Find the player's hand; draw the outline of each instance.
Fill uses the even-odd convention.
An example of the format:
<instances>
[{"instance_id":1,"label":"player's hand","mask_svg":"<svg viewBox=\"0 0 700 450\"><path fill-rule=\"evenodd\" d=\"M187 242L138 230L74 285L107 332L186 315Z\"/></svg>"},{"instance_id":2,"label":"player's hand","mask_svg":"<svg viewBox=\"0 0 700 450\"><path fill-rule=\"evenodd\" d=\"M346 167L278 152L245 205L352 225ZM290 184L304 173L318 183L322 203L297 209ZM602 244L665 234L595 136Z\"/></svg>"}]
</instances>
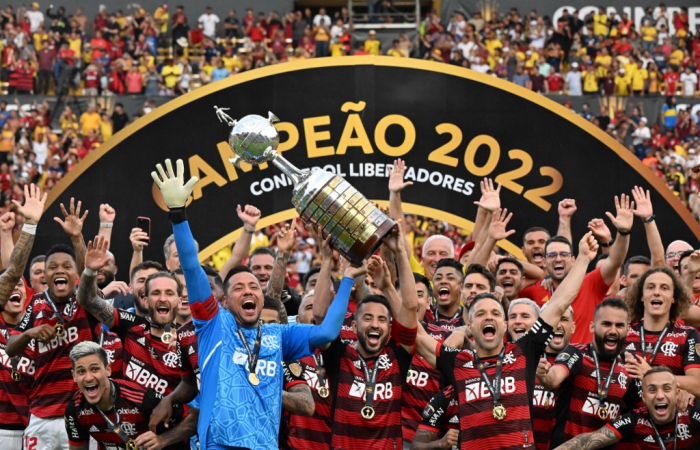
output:
<instances>
[{"instance_id":1,"label":"player's hand","mask_svg":"<svg viewBox=\"0 0 700 450\"><path fill-rule=\"evenodd\" d=\"M605 213L619 232L626 232L632 229L634 216L633 211L635 208L635 201L630 202L629 196L625 194L621 194L619 198L615 196L616 217L609 212Z\"/></svg>"},{"instance_id":2,"label":"player's hand","mask_svg":"<svg viewBox=\"0 0 700 450\"><path fill-rule=\"evenodd\" d=\"M56 333L54 326L47 324L43 324L43 325L29 329L26 332L30 338L40 341L45 344L46 344L53 339Z\"/></svg>"},{"instance_id":3,"label":"player's hand","mask_svg":"<svg viewBox=\"0 0 700 450\"><path fill-rule=\"evenodd\" d=\"M404 248L403 244L404 242L402 223L402 218L395 221L397 226L395 232L388 233L385 237L381 238L383 243L390 251L396 255L400 255Z\"/></svg>"},{"instance_id":4,"label":"player's hand","mask_svg":"<svg viewBox=\"0 0 700 450\"><path fill-rule=\"evenodd\" d=\"M248 229L256 230L255 229L261 216L261 213L259 209L251 205L247 205L242 209L240 205L237 205L237 214L239 218Z\"/></svg>"},{"instance_id":5,"label":"player's hand","mask_svg":"<svg viewBox=\"0 0 700 450\"><path fill-rule=\"evenodd\" d=\"M87 250L84 263L86 268L96 271L103 267L109 259L107 252L109 245L109 241L101 236L96 236L94 242L90 241L87 246Z\"/></svg>"},{"instance_id":6,"label":"player's hand","mask_svg":"<svg viewBox=\"0 0 700 450\"><path fill-rule=\"evenodd\" d=\"M635 186L632 192L633 197L637 207L633 211L634 215L641 218L645 220L649 219L653 214L653 209L650 196L650 191L646 189L646 193L640 186Z\"/></svg>"},{"instance_id":7,"label":"player's hand","mask_svg":"<svg viewBox=\"0 0 700 450\"><path fill-rule=\"evenodd\" d=\"M634 354L630 352L625 352L625 367L629 373L632 378L636 379L641 381L644 375L647 371L652 370L646 359L638 355Z\"/></svg>"},{"instance_id":8,"label":"player's hand","mask_svg":"<svg viewBox=\"0 0 700 450\"><path fill-rule=\"evenodd\" d=\"M500 199L500 194L501 186L499 183L494 190L493 180L489 178L485 178L480 183L480 185L482 196L478 202L474 202L474 204L490 212L493 212L500 208L501 204Z\"/></svg>"},{"instance_id":9,"label":"player's hand","mask_svg":"<svg viewBox=\"0 0 700 450\"><path fill-rule=\"evenodd\" d=\"M103 295L107 298L111 298L120 295L124 295L128 294L129 290L128 286L125 282L121 281L117 281L115 280L108 284L102 291Z\"/></svg>"},{"instance_id":10,"label":"player's hand","mask_svg":"<svg viewBox=\"0 0 700 450\"><path fill-rule=\"evenodd\" d=\"M458 444L459 434L459 429L449 429L445 435L439 440L439 449L450 449Z\"/></svg>"},{"instance_id":11,"label":"player's hand","mask_svg":"<svg viewBox=\"0 0 700 450\"><path fill-rule=\"evenodd\" d=\"M502 209L498 208L493 212L492 219L488 232L490 238L496 241L499 241L506 238L515 233L515 230L506 230L507 226L513 215L512 211L509 215L508 209Z\"/></svg>"},{"instance_id":12,"label":"player's hand","mask_svg":"<svg viewBox=\"0 0 700 450\"><path fill-rule=\"evenodd\" d=\"M590 231L584 235L579 244L578 255L579 258L583 257L591 261L594 259L598 251L599 245L593 234L594 233Z\"/></svg>"},{"instance_id":13,"label":"player's hand","mask_svg":"<svg viewBox=\"0 0 700 450\"><path fill-rule=\"evenodd\" d=\"M677 408L681 413L687 411L689 405L694 403L695 397L689 393L685 390L681 388L677 397ZM678 384L679 389L681 384Z\"/></svg>"},{"instance_id":14,"label":"player's hand","mask_svg":"<svg viewBox=\"0 0 700 450\"><path fill-rule=\"evenodd\" d=\"M349 264L348 265L344 272L344 276L355 279L356 278L362 276L366 274L368 265L367 260L363 260L362 265L355 267Z\"/></svg>"},{"instance_id":15,"label":"player's hand","mask_svg":"<svg viewBox=\"0 0 700 450\"><path fill-rule=\"evenodd\" d=\"M192 177L185 184L184 179L184 163L182 159L178 159L176 162L177 173L173 169L170 158L165 160L167 174L160 163L156 165L157 172L152 170L151 175L155 183L160 190L167 206L171 209L185 207L187 201L194 187L199 180L197 177Z\"/></svg>"},{"instance_id":16,"label":"player's hand","mask_svg":"<svg viewBox=\"0 0 700 450\"><path fill-rule=\"evenodd\" d=\"M147 233L140 228L132 228L129 238L134 252L139 253L143 252L144 247L148 246L149 238Z\"/></svg>"},{"instance_id":17,"label":"player's hand","mask_svg":"<svg viewBox=\"0 0 700 450\"><path fill-rule=\"evenodd\" d=\"M82 233L83 224L89 212L87 209L81 217L80 213L82 205L81 201L78 201L76 206L74 202L74 198L71 198L68 212L63 204L60 204L60 208L64 217L64 221L57 217L54 217L54 221L60 224L67 235L71 237L79 237Z\"/></svg>"},{"instance_id":18,"label":"player's hand","mask_svg":"<svg viewBox=\"0 0 700 450\"><path fill-rule=\"evenodd\" d=\"M168 396L165 396L154 409L151 414L148 426L151 432L155 433L157 427L160 423L164 423L165 427L168 428L169 424L172 414L172 403Z\"/></svg>"},{"instance_id":19,"label":"player's hand","mask_svg":"<svg viewBox=\"0 0 700 450\"><path fill-rule=\"evenodd\" d=\"M405 187L413 185L412 181L404 182L405 168L405 162L400 158L395 160L389 179L389 191L395 193L401 192Z\"/></svg>"},{"instance_id":20,"label":"player's hand","mask_svg":"<svg viewBox=\"0 0 700 450\"><path fill-rule=\"evenodd\" d=\"M157 435L153 431L149 431L135 438L135 442L136 446L145 450L159 450L164 449L165 443L162 437Z\"/></svg>"},{"instance_id":21,"label":"player's hand","mask_svg":"<svg viewBox=\"0 0 700 450\"><path fill-rule=\"evenodd\" d=\"M41 194L41 191L38 186L32 184L24 186L24 196L25 202L23 206L17 200L11 200L16 207L18 212L24 216L27 224L37 224L41 218L48 193Z\"/></svg>"},{"instance_id":22,"label":"player's hand","mask_svg":"<svg viewBox=\"0 0 700 450\"><path fill-rule=\"evenodd\" d=\"M323 236L323 228L319 225L317 229L313 229L313 225L308 225L307 229L309 233L319 245L321 251L322 261L328 261L332 260L333 256L333 250L330 244L330 240L332 235L329 233L324 240Z\"/></svg>"},{"instance_id":23,"label":"player's hand","mask_svg":"<svg viewBox=\"0 0 700 450\"><path fill-rule=\"evenodd\" d=\"M610 231L602 219L592 219L588 224L588 228L599 241L603 243L608 243L612 240L612 236Z\"/></svg>"},{"instance_id":24,"label":"player's hand","mask_svg":"<svg viewBox=\"0 0 700 450\"><path fill-rule=\"evenodd\" d=\"M372 255L369 260L367 266L367 271L371 277L377 289L382 291L391 285L391 277L386 262L380 257L376 255Z\"/></svg>"},{"instance_id":25,"label":"player's hand","mask_svg":"<svg viewBox=\"0 0 700 450\"><path fill-rule=\"evenodd\" d=\"M295 228L290 228L290 226L287 222L278 232L277 237L277 246L280 252L291 252L296 242L297 233Z\"/></svg>"},{"instance_id":26,"label":"player's hand","mask_svg":"<svg viewBox=\"0 0 700 450\"><path fill-rule=\"evenodd\" d=\"M108 204L100 204L99 214L99 218L101 223L114 223L116 216L116 212L114 208Z\"/></svg>"},{"instance_id":27,"label":"player's hand","mask_svg":"<svg viewBox=\"0 0 700 450\"><path fill-rule=\"evenodd\" d=\"M0 231L7 233L11 233L14 228L15 224L15 216L13 212L5 212L0 218Z\"/></svg>"},{"instance_id":28,"label":"player's hand","mask_svg":"<svg viewBox=\"0 0 700 450\"><path fill-rule=\"evenodd\" d=\"M541 381L547 377L548 373L552 366L550 362L545 358L540 358L536 371L536 375L539 380Z\"/></svg>"},{"instance_id":29,"label":"player's hand","mask_svg":"<svg viewBox=\"0 0 700 450\"><path fill-rule=\"evenodd\" d=\"M565 199L560 201L558 207L558 211L560 218L565 218L570 219L577 210L575 199Z\"/></svg>"}]
</instances>

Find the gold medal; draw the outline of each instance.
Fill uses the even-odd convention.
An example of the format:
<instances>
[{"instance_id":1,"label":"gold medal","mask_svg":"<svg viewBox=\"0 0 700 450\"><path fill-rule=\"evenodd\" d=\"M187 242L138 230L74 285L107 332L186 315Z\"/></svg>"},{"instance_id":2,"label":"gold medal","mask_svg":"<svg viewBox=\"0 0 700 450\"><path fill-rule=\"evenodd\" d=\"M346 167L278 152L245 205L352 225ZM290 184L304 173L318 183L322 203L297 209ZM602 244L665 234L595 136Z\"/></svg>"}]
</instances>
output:
<instances>
[{"instance_id":1,"label":"gold medal","mask_svg":"<svg viewBox=\"0 0 700 450\"><path fill-rule=\"evenodd\" d=\"M598 415L601 420L607 420L608 418L608 409L605 407L599 407L598 411Z\"/></svg>"},{"instance_id":2,"label":"gold medal","mask_svg":"<svg viewBox=\"0 0 700 450\"><path fill-rule=\"evenodd\" d=\"M254 373L249 373L249 374L248 378L250 383L254 386L255 386L259 385L260 381L259 377Z\"/></svg>"},{"instance_id":3,"label":"gold medal","mask_svg":"<svg viewBox=\"0 0 700 450\"><path fill-rule=\"evenodd\" d=\"M362 417L366 420L372 420L375 415L375 411L373 407L369 406L364 406L361 411L361 413Z\"/></svg>"},{"instance_id":4,"label":"gold medal","mask_svg":"<svg viewBox=\"0 0 700 450\"><path fill-rule=\"evenodd\" d=\"M550 401L549 397L548 397L545 392L545 398L543 403L543 407L546 409L549 409L551 405L550 406Z\"/></svg>"},{"instance_id":5,"label":"gold medal","mask_svg":"<svg viewBox=\"0 0 700 450\"><path fill-rule=\"evenodd\" d=\"M129 450L137 450L137 447L134 440L133 439L129 439L126 444L126 449Z\"/></svg>"},{"instance_id":6,"label":"gold medal","mask_svg":"<svg viewBox=\"0 0 700 450\"><path fill-rule=\"evenodd\" d=\"M493 415L496 420L503 420L506 416L506 409L503 405L499 404L494 406L493 411Z\"/></svg>"},{"instance_id":7,"label":"gold medal","mask_svg":"<svg viewBox=\"0 0 700 450\"><path fill-rule=\"evenodd\" d=\"M320 397L325 398L327 398L329 394L329 391L327 387L325 386L322 386L318 387L317 391Z\"/></svg>"},{"instance_id":8,"label":"gold medal","mask_svg":"<svg viewBox=\"0 0 700 450\"><path fill-rule=\"evenodd\" d=\"M15 369L13 369L11 375L12 379L16 382L19 382L21 378L21 375L19 371Z\"/></svg>"},{"instance_id":9,"label":"gold medal","mask_svg":"<svg viewBox=\"0 0 700 450\"><path fill-rule=\"evenodd\" d=\"M55 325L55 332L56 336L61 337L65 334L65 329L63 325L59 323Z\"/></svg>"},{"instance_id":10,"label":"gold medal","mask_svg":"<svg viewBox=\"0 0 700 450\"><path fill-rule=\"evenodd\" d=\"M161 336L161 341L166 344L169 344L171 341L173 337L173 334L170 332L165 331Z\"/></svg>"}]
</instances>

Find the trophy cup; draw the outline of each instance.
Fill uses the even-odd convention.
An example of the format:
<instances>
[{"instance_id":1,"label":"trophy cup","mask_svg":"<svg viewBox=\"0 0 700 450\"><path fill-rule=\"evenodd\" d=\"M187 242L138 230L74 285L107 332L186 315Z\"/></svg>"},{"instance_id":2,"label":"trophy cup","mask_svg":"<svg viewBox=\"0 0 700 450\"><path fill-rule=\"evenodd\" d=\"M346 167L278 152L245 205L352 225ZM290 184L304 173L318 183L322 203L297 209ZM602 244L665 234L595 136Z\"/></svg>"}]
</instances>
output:
<instances>
[{"instance_id":1,"label":"trophy cup","mask_svg":"<svg viewBox=\"0 0 700 450\"><path fill-rule=\"evenodd\" d=\"M241 161L254 165L269 161L282 171L294 183L292 203L305 224L309 224L316 228L320 225L323 230L323 238L331 235L330 245L339 252L354 265L359 265L376 251L381 244L381 239L395 228L396 223L341 177L319 168L300 170L276 152L279 141L279 135L273 124L280 119L270 112L267 119L257 115L248 115L236 121L223 111L229 108L219 108L215 106L216 114L220 121L232 127L228 142L236 156L229 160L238 168Z\"/></svg>"}]
</instances>

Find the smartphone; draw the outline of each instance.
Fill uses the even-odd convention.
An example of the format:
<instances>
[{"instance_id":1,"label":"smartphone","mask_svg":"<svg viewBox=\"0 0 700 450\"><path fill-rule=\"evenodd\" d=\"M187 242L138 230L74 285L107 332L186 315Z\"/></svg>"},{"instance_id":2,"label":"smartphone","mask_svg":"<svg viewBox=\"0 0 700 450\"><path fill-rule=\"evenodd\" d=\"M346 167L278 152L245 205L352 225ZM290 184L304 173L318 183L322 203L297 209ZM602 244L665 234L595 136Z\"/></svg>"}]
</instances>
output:
<instances>
[{"instance_id":1,"label":"smartphone","mask_svg":"<svg viewBox=\"0 0 700 450\"><path fill-rule=\"evenodd\" d=\"M137 220L137 227L139 228L147 234L148 238L148 240L150 240L151 230L151 219L147 217L138 217Z\"/></svg>"}]
</instances>

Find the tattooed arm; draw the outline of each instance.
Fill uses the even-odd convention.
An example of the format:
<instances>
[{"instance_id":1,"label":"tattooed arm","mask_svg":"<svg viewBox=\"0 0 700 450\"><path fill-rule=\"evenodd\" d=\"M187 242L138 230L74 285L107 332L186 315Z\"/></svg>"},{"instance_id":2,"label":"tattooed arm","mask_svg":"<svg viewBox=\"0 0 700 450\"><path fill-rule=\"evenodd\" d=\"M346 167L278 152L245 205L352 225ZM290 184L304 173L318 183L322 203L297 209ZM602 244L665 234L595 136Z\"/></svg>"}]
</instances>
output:
<instances>
[{"instance_id":1,"label":"tattooed arm","mask_svg":"<svg viewBox=\"0 0 700 450\"><path fill-rule=\"evenodd\" d=\"M307 383L299 383L282 392L282 404L283 408L292 413L309 417L313 416L315 409L315 405L310 388Z\"/></svg>"},{"instance_id":2,"label":"tattooed arm","mask_svg":"<svg viewBox=\"0 0 700 450\"><path fill-rule=\"evenodd\" d=\"M85 269L81 275L77 293L77 300L80 305L86 308L88 312L109 328L114 327L115 313L115 309L105 300L99 296L96 284L96 280L97 270L102 267L108 261L107 251L110 243L101 236L96 236L94 246L91 240L87 247L87 251L85 257Z\"/></svg>"},{"instance_id":3,"label":"tattooed arm","mask_svg":"<svg viewBox=\"0 0 700 450\"><path fill-rule=\"evenodd\" d=\"M615 444L620 441L619 437L607 426L603 426L603 427L593 432L578 435L565 443L557 447L555 450L592 450L604 448Z\"/></svg>"},{"instance_id":4,"label":"tattooed arm","mask_svg":"<svg viewBox=\"0 0 700 450\"><path fill-rule=\"evenodd\" d=\"M291 251L296 241L296 229L290 229L289 223L279 230L277 241L278 243L278 252L274 264L274 266L267 289L266 294L276 300L281 300L281 293L284 286L286 275L286 269L287 263L291 255Z\"/></svg>"},{"instance_id":5,"label":"tattooed arm","mask_svg":"<svg viewBox=\"0 0 700 450\"><path fill-rule=\"evenodd\" d=\"M188 409L188 415L178 424L173 428L159 436L164 447L177 444L189 439L191 437L197 433L197 427L199 415L199 409L190 407ZM145 446L142 448L149 448Z\"/></svg>"},{"instance_id":6,"label":"tattooed arm","mask_svg":"<svg viewBox=\"0 0 700 450\"><path fill-rule=\"evenodd\" d=\"M441 439L437 440L438 434L434 431L422 428L417 428L411 447L411 450L422 450L445 449L451 449L458 444L459 429L450 429Z\"/></svg>"}]
</instances>

